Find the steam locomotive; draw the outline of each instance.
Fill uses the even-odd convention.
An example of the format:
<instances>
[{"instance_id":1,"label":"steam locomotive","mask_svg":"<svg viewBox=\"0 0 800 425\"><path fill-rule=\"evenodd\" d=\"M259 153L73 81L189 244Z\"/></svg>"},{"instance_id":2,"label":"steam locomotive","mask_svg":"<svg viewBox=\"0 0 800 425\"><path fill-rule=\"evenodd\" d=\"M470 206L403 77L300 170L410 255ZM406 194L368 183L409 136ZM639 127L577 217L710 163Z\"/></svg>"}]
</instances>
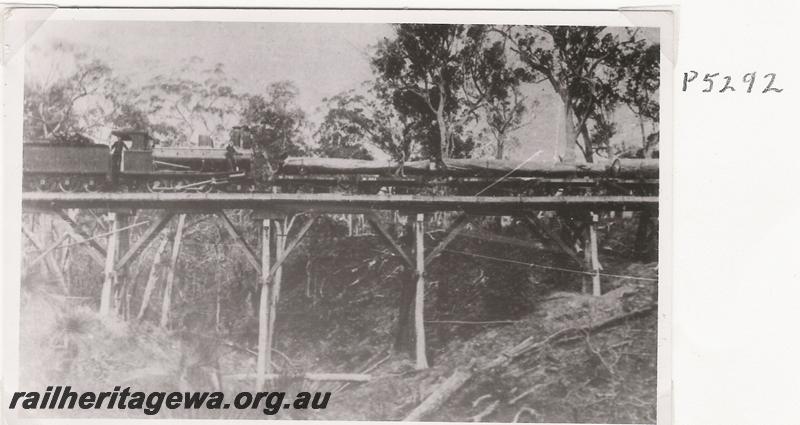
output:
<instances>
[{"instance_id":1,"label":"steam locomotive","mask_svg":"<svg viewBox=\"0 0 800 425\"><path fill-rule=\"evenodd\" d=\"M113 136L126 145L119 168L115 169L108 146L103 144L61 144L46 142L29 142L23 144L23 189L33 191L147 191L206 190L214 186L221 186L235 180L243 185L252 157L252 150L240 144L234 148L238 170L230 170L225 156L226 150L208 145L188 148L157 146L147 132L135 130L112 131Z\"/></svg>"},{"instance_id":2,"label":"steam locomotive","mask_svg":"<svg viewBox=\"0 0 800 425\"><path fill-rule=\"evenodd\" d=\"M101 144L70 145L41 142L23 143L23 191L91 192L95 191L148 192L288 192L407 193L434 193L442 188L458 194L537 195L596 193L600 190L623 194L656 194L658 186L658 159L626 159L586 164L549 164L490 159L446 159L444 170L433 161L415 161L398 164L392 161L333 158L289 157L277 163L268 160L258 161L252 142L241 134L242 129L234 128L231 139L233 162L226 155L226 148L216 147L208 140L195 147L162 147L155 144L146 131L132 130L113 131L112 135L127 146L118 165L112 160L108 146Z\"/></svg>"}]
</instances>

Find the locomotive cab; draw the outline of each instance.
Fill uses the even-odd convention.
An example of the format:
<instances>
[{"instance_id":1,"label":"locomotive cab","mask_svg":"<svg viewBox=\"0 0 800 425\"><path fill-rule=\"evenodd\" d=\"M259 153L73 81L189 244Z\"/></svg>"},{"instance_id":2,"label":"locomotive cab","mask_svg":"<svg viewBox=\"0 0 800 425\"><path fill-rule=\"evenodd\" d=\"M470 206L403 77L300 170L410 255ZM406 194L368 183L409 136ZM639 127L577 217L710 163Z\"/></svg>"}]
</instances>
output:
<instances>
[{"instance_id":1,"label":"locomotive cab","mask_svg":"<svg viewBox=\"0 0 800 425\"><path fill-rule=\"evenodd\" d=\"M152 139L146 131L140 130L116 130L111 133L122 141L130 143L129 150L142 151L152 150Z\"/></svg>"},{"instance_id":2,"label":"locomotive cab","mask_svg":"<svg viewBox=\"0 0 800 425\"><path fill-rule=\"evenodd\" d=\"M153 141L148 132L141 130L129 130L112 131L112 135L118 138L118 140L126 144L128 149L123 151L120 169L115 171L133 174L149 173L153 171Z\"/></svg>"}]
</instances>

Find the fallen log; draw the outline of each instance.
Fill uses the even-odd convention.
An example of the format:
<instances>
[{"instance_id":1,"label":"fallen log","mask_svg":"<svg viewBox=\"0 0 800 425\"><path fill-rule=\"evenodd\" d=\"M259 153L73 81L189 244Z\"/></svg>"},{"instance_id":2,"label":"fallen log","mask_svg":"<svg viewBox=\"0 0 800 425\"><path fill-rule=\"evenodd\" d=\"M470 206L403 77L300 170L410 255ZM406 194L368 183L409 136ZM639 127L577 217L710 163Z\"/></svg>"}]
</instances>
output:
<instances>
[{"instance_id":1,"label":"fallen log","mask_svg":"<svg viewBox=\"0 0 800 425\"><path fill-rule=\"evenodd\" d=\"M439 324L462 325L484 325L507 324L511 324L523 322L520 320L507 320L485 321L469 321L447 320L433 320L431 321L425 321L426 324Z\"/></svg>"},{"instance_id":2,"label":"fallen log","mask_svg":"<svg viewBox=\"0 0 800 425\"><path fill-rule=\"evenodd\" d=\"M493 402L482 411L471 418L471 422L483 422L485 418L494 412L499 404L499 401L496 400Z\"/></svg>"},{"instance_id":3,"label":"fallen log","mask_svg":"<svg viewBox=\"0 0 800 425\"><path fill-rule=\"evenodd\" d=\"M645 179L643 178L655 179L659 179L659 159L653 159L619 158L614 160L609 169L609 176L617 178L624 178Z\"/></svg>"},{"instance_id":4,"label":"fallen log","mask_svg":"<svg viewBox=\"0 0 800 425\"><path fill-rule=\"evenodd\" d=\"M429 396L409 414L402 421L420 421L428 415L439 408L459 389L474 375L470 367L464 370L458 370L437 387L435 391Z\"/></svg>"},{"instance_id":5,"label":"fallen log","mask_svg":"<svg viewBox=\"0 0 800 425\"><path fill-rule=\"evenodd\" d=\"M531 336L513 347L507 350L499 356L481 368L483 370L488 370L503 365L507 364L524 354L543 347L551 343L560 342L559 339L567 335L573 335L586 333L590 334L609 327L629 319L643 316L655 310L656 305L654 304L644 308L628 313L622 315L616 316L601 322L589 325L562 329L537 342Z\"/></svg>"},{"instance_id":6,"label":"fallen log","mask_svg":"<svg viewBox=\"0 0 800 425\"><path fill-rule=\"evenodd\" d=\"M658 178L658 159L619 159L589 163L570 164L546 162L522 162L515 160L501 160L489 158L463 158L443 160L446 170L437 169L436 163L426 160L406 162L402 166L403 172L408 175L462 177L480 176L489 177L530 177L553 178L606 177ZM366 160L339 158L289 157L283 162L280 173L289 175L298 174L367 174L388 175L396 173L402 168L399 163L388 160Z\"/></svg>"},{"instance_id":7,"label":"fallen log","mask_svg":"<svg viewBox=\"0 0 800 425\"><path fill-rule=\"evenodd\" d=\"M551 343L565 342L575 338L560 339L567 335L592 333L602 330L629 319L643 316L655 310L657 306L654 304L647 307L593 324L578 327L566 328L552 334L539 342L535 342L533 337L528 338L505 352L489 363L478 367L477 370L473 371L473 362L465 369L456 371L446 380L428 397L409 414L402 421L420 421L424 418L438 409L455 393L474 376L475 372L484 372L499 366L505 365L522 355ZM529 413L535 414L535 410Z\"/></svg>"},{"instance_id":8,"label":"fallen log","mask_svg":"<svg viewBox=\"0 0 800 425\"><path fill-rule=\"evenodd\" d=\"M360 372L363 374L367 374L371 372L392 357L392 353L390 352L380 360L371 366L368 367ZM345 382L335 389L334 392L340 391L344 389L351 384L349 382ZM370 362L366 363L369 364Z\"/></svg>"},{"instance_id":9,"label":"fallen log","mask_svg":"<svg viewBox=\"0 0 800 425\"><path fill-rule=\"evenodd\" d=\"M273 373L265 374L265 379L272 380L282 378L288 378L303 379L313 381L337 381L360 382L366 382L371 380L373 376L366 374L330 373L307 373L299 376L283 375ZM257 375L254 373L242 373L240 374L234 374L224 375L225 378L236 380L245 380L252 379Z\"/></svg>"},{"instance_id":10,"label":"fallen log","mask_svg":"<svg viewBox=\"0 0 800 425\"><path fill-rule=\"evenodd\" d=\"M487 158L467 158L465 159L448 159L444 161L447 168L447 175L454 176L472 176L479 175L483 176L522 177L570 177L603 176L612 164L603 162L571 164L542 162L523 162L515 160L502 160Z\"/></svg>"}]
</instances>

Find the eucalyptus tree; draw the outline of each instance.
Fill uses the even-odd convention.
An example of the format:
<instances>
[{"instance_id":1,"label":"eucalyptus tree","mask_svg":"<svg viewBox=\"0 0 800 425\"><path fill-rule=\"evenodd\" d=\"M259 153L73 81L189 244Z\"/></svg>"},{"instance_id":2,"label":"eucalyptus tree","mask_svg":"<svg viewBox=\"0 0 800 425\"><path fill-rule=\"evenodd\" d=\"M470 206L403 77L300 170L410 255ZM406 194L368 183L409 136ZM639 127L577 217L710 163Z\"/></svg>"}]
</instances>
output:
<instances>
[{"instance_id":1,"label":"eucalyptus tree","mask_svg":"<svg viewBox=\"0 0 800 425\"><path fill-rule=\"evenodd\" d=\"M526 81L535 83L548 82L561 100L561 121L563 125L557 151L562 161L572 163L575 159L574 148L577 144L587 161L591 162L598 150L604 149L615 129L607 115L623 102L638 102L625 94L624 84L633 84L630 90L638 90L637 86L657 87L657 76L650 72L635 72L636 67L640 65L641 53L649 44L636 30L624 31L599 27L557 26L539 27L505 26L494 30L510 41L520 63L516 74ZM590 121L594 124L590 132Z\"/></svg>"}]
</instances>

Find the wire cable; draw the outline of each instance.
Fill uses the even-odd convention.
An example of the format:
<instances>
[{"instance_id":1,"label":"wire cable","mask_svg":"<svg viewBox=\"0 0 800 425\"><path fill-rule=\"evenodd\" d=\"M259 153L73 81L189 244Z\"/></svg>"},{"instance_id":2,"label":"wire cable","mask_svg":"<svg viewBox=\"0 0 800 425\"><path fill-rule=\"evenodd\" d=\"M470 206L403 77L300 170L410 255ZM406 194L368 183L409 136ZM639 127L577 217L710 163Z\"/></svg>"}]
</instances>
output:
<instances>
[{"instance_id":1,"label":"wire cable","mask_svg":"<svg viewBox=\"0 0 800 425\"><path fill-rule=\"evenodd\" d=\"M520 265L529 267L533 267L558 271L567 272L591 276L597 275L609 277L621 278L658 282L658 278L650 278L626 275L622 275L606 273L598 273L552 266L524 262L505 258L495 257L461 251L447 249L442 251L453 253L502 262Z\"/></svg>"}]
</instances>

